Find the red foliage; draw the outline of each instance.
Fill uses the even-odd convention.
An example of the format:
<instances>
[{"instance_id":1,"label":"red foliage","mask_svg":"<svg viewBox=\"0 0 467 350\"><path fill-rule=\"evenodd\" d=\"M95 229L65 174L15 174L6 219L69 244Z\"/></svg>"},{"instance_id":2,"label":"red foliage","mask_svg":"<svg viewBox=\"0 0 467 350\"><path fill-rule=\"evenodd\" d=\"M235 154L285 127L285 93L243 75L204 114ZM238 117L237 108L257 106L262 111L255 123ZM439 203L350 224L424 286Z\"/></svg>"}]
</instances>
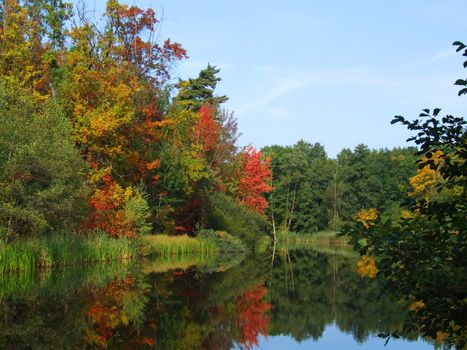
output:
<instances>
[{"instance_id":1,"label":"red foliage","mask_svg":"<svg viewBox=\"0 0 467 350\"><path fill-rule=\"evenodd\" d=\"M199 122L196 128L196 136L197 142L201 143L205 152L212 152L216 147L219 141L219 138L221 133L221 129L215 118L216 109L208 103L204 103L201 107L198 112L200 116Z\"/></svg>"},{"instance_id":2,"label":"red foliage","mask_svg":"<svg viewBox=\"0 0 467 350\"><path fill-rule=\"evenodd\" d=\"M259 285L242 294L240 298L237 302L237 316L236 323L241 333L240 343L248 350L254 346L258 346L258 341L259 335L267 336L270 318L267 314L270 308L270 304L262 301L268 290L263 286Z\"/></svg>"},{"instance_id":3,"label":"red foliage","mask_svg":"<svg viewBox=\"0 0 467 350\"><path fill-rule=\"evenodd\" d=\"M242 153L243 163L238 175L239 181L239 191L237 199L252 209L263 214L268 205L267 201L262 195L269 192L273 189L269 184L272 178L270 166L270 157L263 160L261 151L256 151L251 145Z\"/></svg>"}]
</instances>

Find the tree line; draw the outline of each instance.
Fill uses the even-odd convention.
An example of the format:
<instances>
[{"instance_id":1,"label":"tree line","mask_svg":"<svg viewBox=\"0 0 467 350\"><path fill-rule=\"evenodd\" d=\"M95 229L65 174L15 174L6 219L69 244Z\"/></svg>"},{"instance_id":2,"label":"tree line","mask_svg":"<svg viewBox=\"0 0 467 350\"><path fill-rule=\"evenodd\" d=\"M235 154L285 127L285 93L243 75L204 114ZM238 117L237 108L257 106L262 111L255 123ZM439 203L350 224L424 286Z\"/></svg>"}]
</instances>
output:
<instances>
[{"instance_id":1,"label":"tree line","mask_svg":"<svg viewBox=\"0 0 467 350\"><path fill-rule=\"evenodd\" d=\"M344 224L352 221L360 209L372 207L378 209L384 216L393 217L398 215L411 187L408 179L416 174L416 147L373 150L362 144L357 145L354 149L343 149L335 159L328 157L323 146L318 143L312 144L301 140L292 146L268 146L263 149L265 155L271 157L272 183L273 190L268 195L269 205L268 214L280 231L309 233L325 230L337 230Z\"/></svg>"}]
</instances>

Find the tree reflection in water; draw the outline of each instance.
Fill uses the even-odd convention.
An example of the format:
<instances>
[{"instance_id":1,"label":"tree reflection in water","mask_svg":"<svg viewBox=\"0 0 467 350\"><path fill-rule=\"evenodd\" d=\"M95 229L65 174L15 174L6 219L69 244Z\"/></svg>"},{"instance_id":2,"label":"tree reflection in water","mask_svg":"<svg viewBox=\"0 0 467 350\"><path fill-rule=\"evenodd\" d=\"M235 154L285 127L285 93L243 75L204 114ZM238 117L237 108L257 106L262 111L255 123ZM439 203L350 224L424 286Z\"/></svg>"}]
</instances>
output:
<instances>
[{"instance_id":1,"label":"tree reflection in water","mask_svg":"<svg viewBox=\"0 0 467 350\"><path fill-rule=\"evenodd\" d=\"M327 325L335 323L341 331L351 333L357 341L363 342L371 335L399 330L402 326L405 306L399 305L375 284L360 278L354 272L355 258L348 252L330 254L307 250L291 250L278 253L271 271L270 258L263 256L250 257L225 272L223 267L215 268L202 266L187 268L182 262L178 264L184 268L153 272L142 267L107 275L107 281L92 279L77 281L60 281L60 273L55 272L46 278L38 276L20 279L13 283L10 277L0 290L0 349L42 349L49 348L72 349L80 348L93 349L105 348L112 349L229 349L234 348L253 349L261 336L286 334L298 341L310 338L319 339ZM13 291L26 283L21 294ZM51 292L47 278L54 282ZM416 339L418 334L410 334L409 339Z\"/></svg>"}]
</instances>

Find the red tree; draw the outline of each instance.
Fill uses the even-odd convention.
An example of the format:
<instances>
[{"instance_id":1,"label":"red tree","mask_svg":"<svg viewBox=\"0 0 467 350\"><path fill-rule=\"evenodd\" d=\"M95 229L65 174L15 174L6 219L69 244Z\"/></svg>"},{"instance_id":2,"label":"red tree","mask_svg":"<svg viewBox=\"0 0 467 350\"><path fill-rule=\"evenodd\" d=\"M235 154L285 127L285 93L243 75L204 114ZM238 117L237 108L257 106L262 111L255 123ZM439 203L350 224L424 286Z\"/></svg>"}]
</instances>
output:
<instances>
[{"instance_id":1,"label":"red tree","mask_svg":"<svg viewBox=\"0 0 467 350\"><path fill-rule=\"evenodd\" d=\"M202 145L205 152L207 153L211 152L215 150L220 138L221 129L215 118L216 109L208 103L204 103L201 107L198 112L200 119L198 124L196 128L196 141Z\"/></svg>"},{"instance_id":2,"label":"red tree","mask_svg":"<svg viewBox=\"0 0 467 350\"><path fill-rule=\"evenodd\" d=\"M239 172L239 190L237 198L239 201L245 204L256 212L263 213L268 205L267 201L262 195L269 192L273 189L269 184L272 178L270 166L270 158L263 159L261 151L256 151L254 147L250 146L241 154L242 160L242 166Z\"/></svg>"}]
</instances>

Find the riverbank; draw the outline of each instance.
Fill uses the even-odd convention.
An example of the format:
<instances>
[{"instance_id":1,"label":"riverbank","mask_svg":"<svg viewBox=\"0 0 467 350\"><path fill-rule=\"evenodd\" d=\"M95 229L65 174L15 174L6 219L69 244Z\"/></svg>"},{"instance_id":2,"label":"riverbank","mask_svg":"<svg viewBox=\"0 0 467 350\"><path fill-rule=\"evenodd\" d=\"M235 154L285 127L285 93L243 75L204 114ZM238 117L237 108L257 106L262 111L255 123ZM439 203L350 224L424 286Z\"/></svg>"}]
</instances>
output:
<instances>
[{"instance_id":1,"label":"riverbank","mask_svg":"<svg viewBox=\"0 0 467 350\"><path fill-rule=\"evenodd\" d=\"M217 249L215 242L210 239L206 239L198 237L191 237L187 235L173 236L165 234L157 234L155 235L146 235L139 238L139 253L144 256L152 255L165 256L192 254L197 254L203 256L209 256L216 255Z\"/></svg>"},{"instance_id":2,"label":"riverbank","mask_svg":"<svg viewBox=\"0 0 467 350\"><path fill-rule=\"evenodd\" d=\"M139 256L181 257L194 256L210 259L220 255L234 255L245 256L247 249L241 240L225 232L210 230L202 230L197 237L191 237L187 235L173 236L164 234L146 235L133 239L122 238L114 239L103 233L88 236L56 234L41 238L30 238L16 241L6 244L0 242L0 274L5 274L17 272L27 272L65 266L79 266L85 264L96 264L119 261L126 261Z\"/></svg>"},{"instance_id":3,"label":"riverbank","mask_svg":"<svg viewBox=\"0 0 467 350\"><path fill-rule=\"evenodd\" d=\"M103 234L98 234L91 236L70 235L60 234L55 234L41 238L31 238L6 244L0 244L0 273L5 273L31 271L38 269L44 269L54 267L84 264L99 263L118 260L122 261L131 259L137 254L135 241L125 238L115 239Z\"/></svg>"}]
</instances>

